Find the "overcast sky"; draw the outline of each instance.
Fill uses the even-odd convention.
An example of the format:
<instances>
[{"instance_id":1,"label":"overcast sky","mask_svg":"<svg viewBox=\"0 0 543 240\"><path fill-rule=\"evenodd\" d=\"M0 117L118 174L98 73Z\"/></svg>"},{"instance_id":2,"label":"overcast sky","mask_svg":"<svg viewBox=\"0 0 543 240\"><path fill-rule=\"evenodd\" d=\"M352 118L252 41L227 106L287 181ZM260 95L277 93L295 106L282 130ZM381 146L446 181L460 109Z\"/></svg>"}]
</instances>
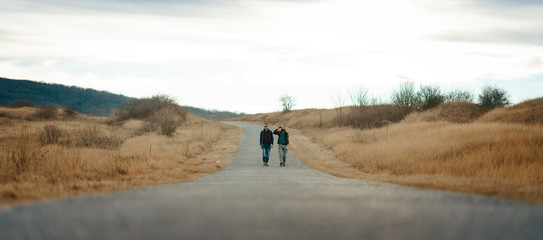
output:
<instances>
[{"instance_id":1,"label":"overcast sky","mask_svg":"<svg viewBox=\"0 0 543 240\"><path fill-rule=\"evenodd\" d=\"M157 0L0 0L0 77L26 79L98 89L135 97L147 97L156 94L167 94L176 98L180 104L205 108L250 113L280 111L279 95L289 94L296 99L295 109L334 107L333 100L337 95L347 96L347 91L363 87L373 96L387 99L402 81L413 81L418 86L431 84L439 86L445 91L459 88L479 93L482 86L492 84L508 90L514 102L543 96L543 0L389 0L371 1L349 0Z\"/></svg>"}]
</instances>

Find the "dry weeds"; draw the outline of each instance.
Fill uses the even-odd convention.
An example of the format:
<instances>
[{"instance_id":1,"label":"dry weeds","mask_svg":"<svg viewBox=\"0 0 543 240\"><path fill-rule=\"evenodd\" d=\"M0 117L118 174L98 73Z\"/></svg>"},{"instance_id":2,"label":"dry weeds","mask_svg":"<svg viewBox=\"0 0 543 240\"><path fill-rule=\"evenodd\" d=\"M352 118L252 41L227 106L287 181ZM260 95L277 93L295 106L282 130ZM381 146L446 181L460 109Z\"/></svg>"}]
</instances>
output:
<instances>
[{"instance_id":1,"label":"dry weeds","mask_svg":"<svg viewBox=\"0 0 543 240\"><path fill-rule=\"evenodd\" d=\"M242 131L238 128L203 119L193 116L188 116L188 120L176 132L173 137L154 134L138 135L143 122L131 120L121 126L108 125L103 118L87 118L71 121L47 121L31 122L10 118L9 125L1 124L0 145L0 207L32 201L59 198L94 193L103 193L145 186L188 181L217 171L216 161L221 161L224 166L229 162L236 150Z\"/></svg>"}]
</instances>

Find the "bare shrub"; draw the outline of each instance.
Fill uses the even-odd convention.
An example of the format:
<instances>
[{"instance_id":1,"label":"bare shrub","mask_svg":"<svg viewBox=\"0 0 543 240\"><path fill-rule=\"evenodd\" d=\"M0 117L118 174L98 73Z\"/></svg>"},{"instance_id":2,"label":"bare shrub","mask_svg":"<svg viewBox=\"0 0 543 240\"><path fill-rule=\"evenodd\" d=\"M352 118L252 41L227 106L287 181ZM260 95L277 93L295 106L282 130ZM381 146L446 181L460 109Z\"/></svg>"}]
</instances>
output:
<instances>
[{"instance_id":1,"label":"bare shrub","mask_svg":"<svg viewBox=\"0 0 543 240\"><path fill-rule=\"evenodd\" d=\"M362 129L373 128L381 127L387 124L387 121L392 122L399 122L406 116L414 110L412 107L405 107L393 105L376 105L374 106L364 106L353 108L351 110L347 117L347 124L353 127Z\"/></svg>"},{"instance_id":2,"label":"bare shrub","mask_svg":"<svg viewBox=\"0 0 543 240\"><path fill-rule=\"evenodd\" d=\"M123 139L115 135L108 135L106 134L95 126L90 127L78 129L74 131L75 138L72 140L76 146L83 147L92 147L110 149L115 149L119 147L123 143Z\"/></svg>"},{"instance_id":3,"label":"bare shrub","mask_svg":"<svg viewBox=\"0 0 543 240\"><path fill-rule=\"evenodd\" d=\"M416 106L418 103L418 99L414 83L412 82L407 81L402 83L401 84L399 90L394 90L391 97L392 104L403 107L409 107Z\"/></svg>"},{"instance_id":4,"label":"bare shrub","mask_svg":"<svg viewBox=\"0 0 543 240\"><path fill-rule=\"evenodd\" d=\"M47 124L39 134L39 142L43 145L54 144L58 144L65 133L55 125L53 124Z\"/></svg>"},{"instance_id":5,"label":"bare shrub","mask_svg":"<svg viewBox=\"0 0 543 240\"><path fill-rule=\"evenodd\" d=\"M115 114L118 121L122 121L130 119L137 119L146 120L154 115L155 112L163 108L168 107L179 107L176 101L172 98L166 95L156 95L149 98L135 99L131 99L126 103L121 105L117 110Z\"/></svg>"},{"instance_id":6,"label":"bare shrub","mask_svg":"<svg viewBox=\"0 0 543 240\"><path fill-rule=\"evenodd\" d=\"M474 101L474 97L472 92L465 90L458 89L454 89L446 94L445 97L445 102L472 102Z\"/></svg>"},{"instance_id":7,"label":"bare shrub","mask_svg":"<svg viewBox=\"0 0 543 240\"><path fill-rule=\"evenodd\" d=\"M140 133L147 133L152 132L160 128L161 134L172 136L178 126L179 126L186 121L187 111L184 107L179 106L173 98L165 95L157 95L150 98L138 99L134 99L121 106L118 110L116 114L117 121L122 121L130 119L140 119L149 122L140 128Z\"/></svg>"},{"instance_id":8,"label":"bare shrub","mask_svg":"<svg viewBox=\"0 0 543 240\"><path fill-rule=\"evenodd\" d=\"M176 107L165 107L156 112L152 117L151 121L159 126L162 134L171 137L175 131L177 127L179 127L186 119L187 112L184 108Z\"/></svg>"},{"instance_id":9,"label":"bare shrub","mask_svg":"<svg viewBox=\"0 0 543 240\"><path fill-rule=\"evenodd\" d=\"M139 119L144 120L151 116L154 111L153 105L151 99L132 99L127 102L121 105L115 112L115 117L117 121L124 121L130 119Z\"/></svg>"},{"instance_id":10,"label":"bare shrub","mask_svg":"<svg viewBox=\"0 0 543 240\"><path fill-rule=\"evenodd\" d=\"M370 105L380 105L388 103L381 97L377 96L372 96L370 100Z\"/></svg>"},{"instance_id":11,"label":"bare shrub","mask_svg":"<svg viewBox=\"0 0 543 240\"><path fill-rule=\"evenodd\" d=\"M351 100L352 105L355 106L362 106L369 105L371 102L370 98L368 94L368 90L363 88L364 87L359 87L359 89L352 91L349 92L349 96Z\"/></svg>"},{"instance_id":12,"label":"bare shrub","mask_svg":"<svg viewBox=\"0 0 543 240\"><path fill-rule=\"evenodd\" d=\"M57 108L51 105L45 105L41 107L40 108L35 114L34 117L38 119L44 120L48 120L51 119L56 116L57 110Z\"/></svg>"}]
</instances>

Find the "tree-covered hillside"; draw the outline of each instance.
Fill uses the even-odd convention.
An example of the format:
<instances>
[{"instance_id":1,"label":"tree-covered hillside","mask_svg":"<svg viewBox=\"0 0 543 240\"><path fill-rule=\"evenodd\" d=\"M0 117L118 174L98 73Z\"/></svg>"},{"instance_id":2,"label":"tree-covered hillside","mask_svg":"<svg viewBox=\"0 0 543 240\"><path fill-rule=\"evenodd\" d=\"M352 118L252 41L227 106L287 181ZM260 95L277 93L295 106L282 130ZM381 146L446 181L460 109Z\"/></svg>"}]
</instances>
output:
<instances>
[{"instance_id":1,"label":"tree-covered hillside","mask_svg":"<svg viewBox=\"0 0 543 240\"><path fill-rule=\"evenodd\" d=\"M90 115L102 116L106 116L110 115L112 110L118 107L118 105L124 103L131 98L118 94L114 94L104 91L100 91L72 86L66 86L58 84L53 84L24 80L16 80L4 78L0 78L0 105L7 106L11 103L22 100L29 101L36 105L52 105L63 108L69 107L74 109L79 112Z\"/></svg>"},{"instance_id":2,"label":"tree-covered hillside","mask_svg":"<svg viewBox=\"0 0 543 240\"><path fill-rule=\"evenodd\" d=\"M199 116L203 118L214 120L224 120L226 119L240 117L246 115L243 113L236 113L227 111L209 110L197 108L189 106L187 106L187 109L189 113Z\"/></svg>"},{"instance_id":3,"label":"tree-covered hillside","mask_svg":"<svg viewBox=\"0 0 543 240\"><path fill-rule=\"evenodd\" d=\"M25 104L29 104L37 106L50 105L62 108L71 108L83 114L99 116L109 116L114 109L118 108L120 104L125 103L132 98L122 95L109 93L109 92L64 85L44 83L26 80L16 80L4 78L0 78L0 106L5 106ZM187 106L188 112L207 119L220 120L241 116L244 113L235 113L226 111L208 110Z\"/></svg>"}]
</instances>

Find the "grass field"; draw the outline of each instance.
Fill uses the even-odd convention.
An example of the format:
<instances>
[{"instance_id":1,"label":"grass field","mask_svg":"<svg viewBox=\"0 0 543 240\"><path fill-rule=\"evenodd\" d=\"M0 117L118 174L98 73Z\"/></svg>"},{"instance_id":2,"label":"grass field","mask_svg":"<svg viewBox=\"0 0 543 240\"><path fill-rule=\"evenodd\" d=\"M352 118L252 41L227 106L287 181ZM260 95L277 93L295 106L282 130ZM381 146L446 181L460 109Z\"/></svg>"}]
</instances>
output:
<instances>
[{"instance_id":1,"label":"grass field","mask_svg":"<svg viewBox=\"0 0 543 240\"><path fill-rule=\"evenodd\" d=\"M246 116L243 120L257 122L275 124L283 123L294 131L291 147L294 153L309 166L342 177L360 178L416 186L477 193L543 204L543 114L543 99L536 99L505 108L500 108L489 111L470 103L447 103L424 112L413 112L401 121L376 128L363 129L340 125L338 119L340 113L336 110L322 110L314 109L295 111L288 113L275 113ZM345 108L343 114L357 110Z\"/></svg>"},{"instance_id":2,"label":"grass field","mask_svg":"<svg viewBox=\"0 0 543 240\"><path fill-rule=\"evenodd\" d=\"M80 115L68 118L57 117L50 120L32 121L21 120L35 115L36 109L27 108L19 109L0 108L0 194L0 206L4 206L32 201L65 197L93 193L101 193L152 185L181 182L191 180L218 171L215 165L216 161L221 161L225 165L232 159L243 130L213 121L209 121L190 115L185 123L177 130L172 138L154 133L143 134L140 130L144 124L143 120L131 120L118 124L111 124L109 118L96 118Z\"/></svg>"}]
</instances>

